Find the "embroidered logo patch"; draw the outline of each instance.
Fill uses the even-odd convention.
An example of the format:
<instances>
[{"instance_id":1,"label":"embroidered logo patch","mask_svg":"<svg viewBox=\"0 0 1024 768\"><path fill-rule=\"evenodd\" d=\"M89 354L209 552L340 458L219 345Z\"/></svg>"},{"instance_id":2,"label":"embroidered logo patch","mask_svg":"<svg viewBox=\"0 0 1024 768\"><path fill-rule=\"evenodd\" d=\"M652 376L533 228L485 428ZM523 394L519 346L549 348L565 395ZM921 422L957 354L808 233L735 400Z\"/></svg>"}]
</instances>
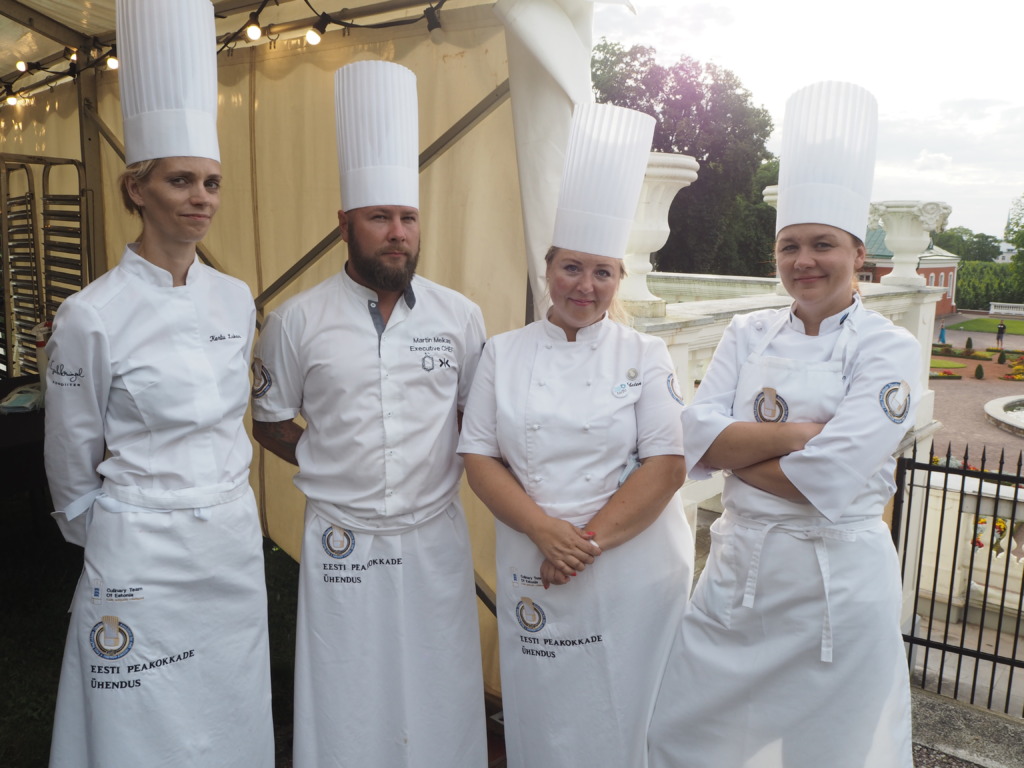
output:
<instances>
[{"instance_id":1,"label":"embroidered logo patch","mask_svg":"<svg viewBox=\"0 0 1024 768\"><path fill-rule=\"evenodd\" d=\"M92 649L101 658L112 660L122 658L130 651L134 643L134 635L129 626L119 621L117 616L104 616L91 630L89 638Z\"/></svg>"},{"instance_id":2,"label":"embroidered logo patch","mask_svg":"<svg viewBox=\"0 0 1024 768\"><path fill-rule=\"evenodd\" d=\"M879 402L884 414L893 422L899 424L904 422L909 412L911 391L908 383L904 381L886 383L882 388L879 395Z\"/></svg>"},{"instance_id":3,"label":"embroidered logo patch","mask_svg":"<svg viewBox=\"0 0 1024 768\"><path fill-rule=\"evenodd\" d=\"M429 354L425 354L421 361L421 367L423 370L428 372L433 370L435 367L435 361L433 357Z\"/></svg>"},{"instance_id":4,"label":"embroidered logo patch","mask_svg":"<svg viewBox=\"0 0 1024 768\"><path fill-rule=\"evenodd\" d=\"M272 378L270 372L264 365L260 358L254 358L251 368L253 375L253 384L251 393L252 399L259 399L263 397L268 393L272 386Z\"/></svg>"},{"instance_id":5,"label":"embroidered logo patch","mask_svg":"<svg viewBox=\"0 0 1024 768\"><path fill-rule=\"evenodd\" d=\"M546 616L544 611L541 606L530 598L522 598L517 605L515 611L518 622L523 629L529 632L538 632L546 625Z\"/></svg>"},{"instance_id":6,"label":"embroidered logo patch","mask_svg":"<svg viewBox=\"0 0 1024 768\"><path fill-rule=\"evenodd\" d=\"M670 373L667 377L666 382L668 390L673 399L681 405L686 405L678 389L678 384L674 373Z\"/></svg>"},{"instance_id":7,"label":"embroidered logo patch","mask_svg":"<svg viewBox=\"0 0 1024 768\"><path fill-rule=\"evenodd\" d=\"M343 559L350 555L354 549L355 545L355 537L353 531L335 526L327 527L322 535L322 545L325 552L333 559Z\"/></svg>"},{"instance_id":8,"label":"embroidered logo patch","mask_svg":"<svg viewBox=\"0 0 1024 768\"><path fill-rule=\"evenodd\" d=\"M766 387L759 392L754 400L753 408L755 420L759 422L787 422L789 410L787 402L772 388Z\"/></svg>"}]
</instances>

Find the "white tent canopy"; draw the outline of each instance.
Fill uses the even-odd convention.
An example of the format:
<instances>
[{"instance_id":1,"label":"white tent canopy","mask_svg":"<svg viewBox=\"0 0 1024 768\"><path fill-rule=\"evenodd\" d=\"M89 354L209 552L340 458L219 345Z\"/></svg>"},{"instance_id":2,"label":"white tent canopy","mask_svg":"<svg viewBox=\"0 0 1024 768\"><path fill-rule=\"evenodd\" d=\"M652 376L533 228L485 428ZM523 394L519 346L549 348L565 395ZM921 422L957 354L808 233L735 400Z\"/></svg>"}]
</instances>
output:
<instances>
[{"instance_id":1,"label":"white tent canopy","mask_svg":"<svg viewBox=\"0 0 1024 768\"><path fill-rule=\"evenodd\" d=\"M516 327L546 305L542 258L549 245L572 103L590 99L591 0L447 0L440 11L444 40L432 43L423 17L429 0L349 1L342 12L320 0L311 3L334 19L364 25L406 19L414 23L381 28L330 26L320 45L309 45L303 34L317 19L305 1L215 1L221 40L240 29L254 10L268 35L255 45L240 38L219 55L219 130L224 173L223 204L203 249L216 267L248 282L262 311L338 270L344 257L335 227L340 198L334 135L332 80L334 70L357 59L376 58L399 62L416 72L420 97L421 207L424 225L421 273L468 295L482 307L490 335ZM117 263L123 244L136 236L138 225L120 206L116 181L123 167L117 71L85 66L114 46L114 0L5 0L0 6L0 79L17 104L0 103L0 153L80 160L92 216L93 275ZM258 450L251 474L271 536L296 557L301 534L303 498L291 483L292 467ZM470 494L463 494L473 533L477 569L486 583L494 584L493 533L490 516ZM487 681L497 688L496 643L485 629ZM70 50L78 51L79 74L73 83L65 76ZM15 67L19 60L29 64L24 74ZM528 284L534 300L528 309Z\"/></svg>"}]
</instances>

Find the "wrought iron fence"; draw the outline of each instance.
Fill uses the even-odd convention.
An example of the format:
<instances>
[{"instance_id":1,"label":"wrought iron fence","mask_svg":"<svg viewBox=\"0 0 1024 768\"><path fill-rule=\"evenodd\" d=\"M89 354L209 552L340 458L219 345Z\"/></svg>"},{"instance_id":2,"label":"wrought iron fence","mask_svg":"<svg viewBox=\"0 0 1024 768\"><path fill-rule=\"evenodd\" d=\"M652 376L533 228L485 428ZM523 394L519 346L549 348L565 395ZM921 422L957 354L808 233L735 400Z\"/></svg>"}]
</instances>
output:
<instances>
[{"instance_id":1,"label":"wrought iron fence","mask_svg":"<svg viewBox=\"0 0 1024 768\"><path fill-rule=\"evenodd\" d=\"M901 556L904 585L912 585L914 626L905 636L913 682L926 689L1018 717L1024 717L1024 497L1024 452L1014 462L1002 451L995 461L984 452L974 460L967 449L957 458L948 446L945 454L921 460L916 454L899 459L892 525L893 537Z\"/></svg>"}]
</instances>

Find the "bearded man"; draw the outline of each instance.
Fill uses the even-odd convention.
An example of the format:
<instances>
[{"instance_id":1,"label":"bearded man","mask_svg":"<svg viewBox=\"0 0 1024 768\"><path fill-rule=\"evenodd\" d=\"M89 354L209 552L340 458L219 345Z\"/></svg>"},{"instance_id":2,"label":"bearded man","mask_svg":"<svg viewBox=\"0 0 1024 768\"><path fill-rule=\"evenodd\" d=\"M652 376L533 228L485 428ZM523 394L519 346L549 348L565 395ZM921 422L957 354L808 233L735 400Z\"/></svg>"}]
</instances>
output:
<instances>
[{"instance_id":1,"label":"bearded man","mask_svg":"<svg viewBox=\"0 0 1024 768\"><path fill-rule=\"evenodd\" d=\"M345 66L335 76L343 209L339 214L340 235L349 248L344 270L286 302L268 316L259 340L254 364L253 433L259 444L300 468L294 481L306 497L296 645L294 753L295 768L366 766L421 768L486 766L485 719L476 606L468 534L458 496L463 464L455 452L461 415L485 337L480 309L460 294L415 275L420 245L415 76L397 64L368 60ZM306 428L293 421L301 413Z\"/></svg>"}]
</instances>

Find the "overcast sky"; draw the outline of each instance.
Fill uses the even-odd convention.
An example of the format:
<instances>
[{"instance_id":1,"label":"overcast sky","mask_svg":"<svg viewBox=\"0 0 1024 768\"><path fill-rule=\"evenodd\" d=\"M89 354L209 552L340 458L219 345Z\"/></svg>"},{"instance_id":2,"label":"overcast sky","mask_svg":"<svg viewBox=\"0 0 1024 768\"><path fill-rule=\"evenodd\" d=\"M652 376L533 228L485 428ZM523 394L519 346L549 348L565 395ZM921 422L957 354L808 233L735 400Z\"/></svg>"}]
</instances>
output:
<instances>
[{"instance_id":1,"label":"overcast sky","mask_svg":"<svg viewBox=\"0 0 1024 768\"><path fill-rule=\"evenodd\" d=\"M841 3L817 0L633 0L637 16L620 4L595 4L594 35L630 45L640 43L656 48L660 64L670 65L683 55L731 69L752 94L754 104L770 110L776 129L768 148L776 153L786 98L794 91L811 82L828 79L855 82L872 91L879 101L879 142L873 200L913 199L946 201L953 207L948 226L963 226L1001 238L1011 201L1024 194L1024 88L1021 83L1024 27L1024 4L1014 0L933 0L863 0Z\"/></svg>"}]
</instances>

